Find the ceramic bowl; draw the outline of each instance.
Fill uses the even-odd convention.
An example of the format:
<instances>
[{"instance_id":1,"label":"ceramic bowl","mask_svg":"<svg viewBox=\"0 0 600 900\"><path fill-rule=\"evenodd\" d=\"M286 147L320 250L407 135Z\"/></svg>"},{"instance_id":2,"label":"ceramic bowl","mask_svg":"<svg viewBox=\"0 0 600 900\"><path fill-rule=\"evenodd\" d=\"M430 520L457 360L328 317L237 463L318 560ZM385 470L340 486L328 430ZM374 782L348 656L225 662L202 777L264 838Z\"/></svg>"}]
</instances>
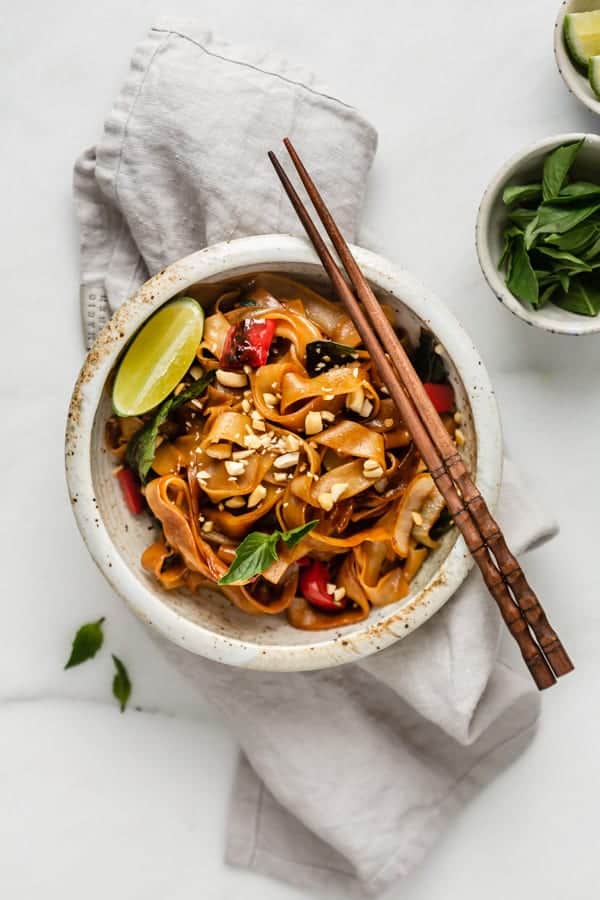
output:
<instances>
[{"instance_id":1,"label":"ceramic bowl","mask_svg":"<svg viewBox=\"0 0 600 900\"><path fill-rule=\"evenodd\" d=\"M600 170L600 137L591 134L569 133L549 137L534 144L517 154L501 167L486 189L479 208L476 226L476 245L480 266L491 289L504 306L527 324L556 333L575 335L589 334L600 331L600 316L589 317L572 313L550 303L538 311L518 300L506 287L504 275L497 267L502 252L504 228L507 222L507 209L502 200L502 194L505 187L515 184L524 184L541 180L544 158L551 151L561 145L585 139L573 169L574 177L598 182Z\"/></svg>"},{"instance_id":2,"label":"ceramic bowl","mask_svg":"<svg viewBox=\"0 0 600 900\"><path fill-rule=\"evenodd\" d=\"M565 41L563 31L565 14L583 12L600 8L596 0L564 0L560 8L554 28L554 53L557 66L561 76L570 92L589 109L600 115L600 100L595 94L585 73L580 70L572 61L569 55Z\"/></svg>"},{"instance_id":3,"label":"ceramic bowl","mask_svg":"<svg viewBox=\"0 0 600 900\"><path fill-rule=\"evenodd\" d=\"M136 330L156 309L197 282L263 270L282 272L325 288L326 279L312 247L300 239L278 234L241 239L209 247L173 264L146 283L120 308L88 354L72 395L66 434L66 464L69 493L77 521L90 553L112 586L143 621L182 648L220 662L255 669L288 671L323 668L356 660L389 646L421 625L449 599L468 573L472 561L461 538L454 528L430 556L414 581L408 598L374 611L366 621L333 631L309 632L292 629L283 616L245 616L216 591L207 590L195 598L183 591L166 592L140 568L140 554L152 539L150 517L129 515L112 472L114 462L104 448L103 429L112 408L107 384L120 353ZM392 305L400 322L415 334L421 324L431 329L441 343L460 408L464 414L469 462L480 489L493 509L496 502L501 478L502 451L500 426L495 399L485 369L467 334L444 305L411 276L378 256L355 247L356 258L379 297Z\"/></svg>"}]
</instances>

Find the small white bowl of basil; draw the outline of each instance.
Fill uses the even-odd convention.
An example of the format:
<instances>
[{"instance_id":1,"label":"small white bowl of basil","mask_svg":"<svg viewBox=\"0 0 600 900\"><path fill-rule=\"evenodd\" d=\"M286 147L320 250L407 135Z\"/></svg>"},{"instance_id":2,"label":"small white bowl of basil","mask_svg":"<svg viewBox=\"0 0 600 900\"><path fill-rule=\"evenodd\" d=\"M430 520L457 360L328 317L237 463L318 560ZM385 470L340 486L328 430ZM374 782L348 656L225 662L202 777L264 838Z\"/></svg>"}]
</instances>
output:
<instances>
[{"instance_id":1,"label":"small white bowl of basil","mask_svg":"<svg viewBox=\"0 0 600 900\"><path fill-rule=\"evenodd\" d=\"M600 116L600 0L564 0L560 8L554 30L554 55L559 72L570 92L589 109Z\"/></svg>"},{"instance_id":2,"label":"small white bowl of basil","mask_svg":"<svg viewBox=\"0 0 600 900\"><path fill-rule=\"evenodd\" d=\"M497 297L512 313L531 325L556 333L576 335L600 332L600 136L590 134L572 133L549 137L532 145L508 161L491 181L481 201L476 226L476 247L483 274Z\"/></svg>"}]
</instances>

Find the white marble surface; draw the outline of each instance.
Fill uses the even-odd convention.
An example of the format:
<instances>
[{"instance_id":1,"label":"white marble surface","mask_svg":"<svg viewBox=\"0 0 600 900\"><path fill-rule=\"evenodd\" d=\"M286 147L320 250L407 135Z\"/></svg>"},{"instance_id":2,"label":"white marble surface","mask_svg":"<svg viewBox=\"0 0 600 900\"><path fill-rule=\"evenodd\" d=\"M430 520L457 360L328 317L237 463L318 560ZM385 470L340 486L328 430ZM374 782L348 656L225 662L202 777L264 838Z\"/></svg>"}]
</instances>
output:
<instances>
[{"instance_id":1,"label":"white marble surface","mask_svg":"<svg viewBox=\"0 0 600 900\"><path fill-rule=\"evenodd\" d=\"M0 223L3 296L0 365L3 412L1 549L3 581L0 665L0 891L12 900L59 897L232 900L241 896L285 900L302 896L291 888L223 867L221 860L226 806L236 752L234 742L210 709L155 655L147 634L112 594L86 554L68 508L62 470L63 425L68 396L83 355L77 298L77 235L70 202L71 165L77 153L94 139L127 67L130 51L156 14L196 15L225 38L273 46L318 70L334 91L363 110L380 131L380 146L370 185L365 224L383 252L427 281L467 325L488 365L500 399L508 446L561 522L561 536L532 559L528 568L578 666L576 673L546 695L540 733L525 756L472 803L421 869L389 891L389 900L429 900L436 897L593 900L597 895L598 806L600 791L597 640L600 628L597 511L600 504L597 470L600 423L599 338L575 339L539 334L513 318L491 297L477 266L472 232L478 200L494 169L520 146L550 133L597 129L600 122L569 97L554 67L550 43L558 0L512 0L502 3L383 0L302 0L294 5L267 0L179 0L174 3L104 0L100 4L6 0L0 37L3 214ZM111 672L107 653L77 670L61 671L72 633L82 621L107 615L107 640L128 665L134 682L133 704L144 708L120 716L110 697Z\"/></svg>"}]
</instances>

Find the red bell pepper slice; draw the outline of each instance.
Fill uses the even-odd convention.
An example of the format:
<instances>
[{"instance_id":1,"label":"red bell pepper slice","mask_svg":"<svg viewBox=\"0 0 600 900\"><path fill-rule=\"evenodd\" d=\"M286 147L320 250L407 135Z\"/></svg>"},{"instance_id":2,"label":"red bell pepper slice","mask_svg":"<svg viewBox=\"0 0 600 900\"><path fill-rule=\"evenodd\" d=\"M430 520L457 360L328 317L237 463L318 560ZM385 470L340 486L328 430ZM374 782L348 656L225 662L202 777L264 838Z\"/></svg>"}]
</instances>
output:
<instances>
[{"instance_id":1,"label":"red bell pepper slice","mask_svg":"<svg viewBox=\"0 0 600 900\"><path fill-rule=\"evenodd\" d=\"M120 484L126 504L132 514L137 515L141 514L145 508L144 498L141 492L138 480L132 470L128 468L123 468L117 474L117 478Z\"/></svg>"},{"instance_id":2,"label":"red bell pepper slice","mask_svg":"<svg viewBox=\"0 0 600 900\"><path fill-rule=\"evenodd\" d=\"M245 364L255 368L266 364L277 324L275 319L256 320L252 319L244 319L232 326L227 333L221 358L221 365L231 369L241 369Z\"/></svg>"},{"instance_id":3,"label":"red bell pepper slice","mask_svg":"<svg viewBox=\"0 0 600 900\"><path fill-rule=\"evenodd\" d=\"M446 383L439 383L425 382L423 386L436 411L440 414L450 412L454 409L455 402L454 393L452 386Z\"/></svg>"},{"instance_id":4,"label":"red bell pepper slice","mask_svg":"<svg viewBox=\"0 0 600 900\"><path fill-rule=\"evenodd\" d=\"M316 608L326 611L338 611L347 605L348 600L347 595L339 601L335 601L332 595L327 592L327 585L329 578L329 571L325 564L317 560L310 560L308 565L301 559L300 564L301 568L299 580L301 592L307 601Z\"/></svg>"}]
</instances>

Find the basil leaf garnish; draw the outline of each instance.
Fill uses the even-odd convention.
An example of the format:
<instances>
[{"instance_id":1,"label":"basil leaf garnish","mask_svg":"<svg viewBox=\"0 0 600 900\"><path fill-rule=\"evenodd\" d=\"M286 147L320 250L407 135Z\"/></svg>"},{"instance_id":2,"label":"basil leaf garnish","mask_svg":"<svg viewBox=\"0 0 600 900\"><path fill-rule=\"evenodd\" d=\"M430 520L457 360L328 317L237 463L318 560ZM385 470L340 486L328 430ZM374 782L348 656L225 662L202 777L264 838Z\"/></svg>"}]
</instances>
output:
<instances>
[{"instance_id":1,"label":"basil leaf garnish","mask_svg":"<svg viewBox=\"0 0 600 900\"><path fill-rule=\"evenodd\" d=\"M214 377L214 370L206 373L177 396L171 395L161 404L151 420L138 432L131 438L128 444L125 458L128 466L139 474L140 481L144 483L154 460L156 449L156 443L160 427L168 418L170 414L185 403L202 395L208 385Z\"/></svg>"},{"instance_id":2,"label":"basil leaf garnish","mask_svg":"<svg viewBox=\"0 0 600 900\"><path fill-rule=\"evenodd\" d=\"M357 351L352 347L331 341L321 340L309 342L306 346L306 367L310 377L315 377L338 365L345 365L354 362L358 357Z\"/></svg>"},{"instance_id":3,"label":"basil leaf garnish","mask_svg":"<svg viewBox=\"0 0 600 900\"><path fill-rule=\"evenodd\" d=\"M65 666L65 670L81 664L89 659L93 658L101 647L103 643L104 638L102 626L106 618L103 617L95 622L87 623L81 626L76 633L72 645L71 653Z\"/></svg>"},{"instance_id":4,"label":"basil leaf garnish","mask_svg":"<svg viewBox=\"0 0 600 900\"><path fill-rule=\"evenodd\" d=\"M284 532L276 530L270 534L255 532L248 534L236 549L235 557L227 573L219 580L219 584L223 585L244 583L266 570L270 564L278 560L277 545L281 539L290 550L318 524L318 519Z\"/></svg>"}]
</instances>

